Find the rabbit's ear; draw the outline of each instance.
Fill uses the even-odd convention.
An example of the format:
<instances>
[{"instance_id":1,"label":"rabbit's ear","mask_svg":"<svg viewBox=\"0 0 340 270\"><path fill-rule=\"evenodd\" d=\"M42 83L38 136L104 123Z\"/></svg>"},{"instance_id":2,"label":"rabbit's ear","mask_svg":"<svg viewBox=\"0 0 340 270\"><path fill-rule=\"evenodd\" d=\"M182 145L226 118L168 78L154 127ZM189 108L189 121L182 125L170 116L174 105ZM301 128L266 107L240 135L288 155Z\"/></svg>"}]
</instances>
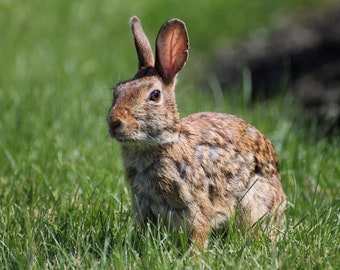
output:
<instances>
[{"instance_id":1,"label":"rabbit's ear","mask_svg":"<svg viewBox=\"0 0 340 270\"><path fill-rule=\"evenodd\" d=\"M134 16L130 18L130 23L132 30L135 45L138 56L139 64L139 70L140 70L147 67L153 67L154 65L154 59L150 43L143 30L142 27L140 20L135 16Z\"/></svg>"},{"instance_id":2,"label":"rabbit's ear","mask_svg":"<svg viewBox=\"0 0 340 270\"><path fill-rule=\"evenodd\" d=\"M176 75L181 69L187 61L189 44L187 32L185 24L181 21L177 19L171 19L164 24L160 30L157 37L156 44L156 58L155 67L158 71L162 77L165 83L170 83L174 79Z\"/></svg>"}]
</instances>

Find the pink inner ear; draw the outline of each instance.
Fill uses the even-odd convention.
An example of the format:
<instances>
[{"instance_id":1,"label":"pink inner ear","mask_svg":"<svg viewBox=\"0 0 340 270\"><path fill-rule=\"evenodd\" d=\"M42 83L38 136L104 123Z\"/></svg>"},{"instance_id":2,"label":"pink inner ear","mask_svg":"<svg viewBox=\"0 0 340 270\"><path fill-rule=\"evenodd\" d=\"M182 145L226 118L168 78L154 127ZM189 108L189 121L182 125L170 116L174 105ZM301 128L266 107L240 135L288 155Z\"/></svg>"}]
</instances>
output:
<instances>
[{"instance_id":1,"label":"pink inner ear","mask_svg":"<svg viewBox=\"0 0 340 270\"><path fill-rule=\"evenodd\" d=\"M164 28L163 28L158 37L157 42L157 61L159 61L160 67L163 72L163 74L169 81L172 80L177 73L184 65L187 59L188 53L188 41L184 25L180 24L173 24L169 26Z\"/></svg>"},{"instance_id":2,"label":"pink inner ear","mask_svg":"<svg viewBox=\"0 0 340 270\"><path fill-rule=\"evenodd\" d=\"M187 47L186 42L183 42L183 39L179 38L182 36L177 32L177 34L174 30L172 37L170 52L169 56L170 58L169 62L170 62L173 68L173 71L175 75L183 65L182 62L183 61L187 60L185 59L183 59L183 54L184 52L186 57L186 53Z\"/></svg>"}]
</instances>

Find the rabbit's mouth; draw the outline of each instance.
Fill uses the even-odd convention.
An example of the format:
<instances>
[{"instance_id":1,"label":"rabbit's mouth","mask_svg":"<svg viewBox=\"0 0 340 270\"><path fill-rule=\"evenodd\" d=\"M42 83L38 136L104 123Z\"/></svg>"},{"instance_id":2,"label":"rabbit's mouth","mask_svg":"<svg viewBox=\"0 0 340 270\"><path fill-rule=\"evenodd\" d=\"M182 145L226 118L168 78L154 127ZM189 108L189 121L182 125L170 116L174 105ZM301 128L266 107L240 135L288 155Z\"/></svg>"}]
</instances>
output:
<instances>
[{"instance_id":1,"label":"rabbit's mouth","mask_svg":"<svg viewBox=\"0 0 340 270\"><path fill-rule=\"evenodd\" d=\"M140 139L135 135L127 133L123 130L123 124L120 122L111 122L113 123L109 123L108 128L110 136L119 142L123 144L128 143L135 143L139 141Z\"/></svg>"},{"instance_id":2,"label":"rabbit's mouth","mask_svg":"<svg viewBox=\"0 0 340 270\"><path fill-rule=\"evenodd\" d=\"M110 136L118 141L118 142L123 143L128 141L132 141L132 139L131 139L125 135L118 131L109 127L109 132Z\"/></svg>"},{"instance_id":3,"label":"rabbit's mouth","mask_svg":"<svg viewBox=\"0 0 340 270\"><path fill-rule=\"evenodd\" d=\"M130 138L120 134L114 133L113 134L110 130L110 136L120 143L121 144L123 145L128 144L138 144L138 140Z\"/></svg>"},{"instance_id":4,"label":"rabbit's mouth","mask_svg":"<svg viewBox=\"0 0 340 270\"><path fill-rule=\"evenodd\" d=\"M108 128L109 133L111 137L115 139L119 142L122 143L135 142L139 140L137 135L130 134L123 130L123 124L120 122L111 122L113 123L109 123Z\"/></svg>"}]
</instances>

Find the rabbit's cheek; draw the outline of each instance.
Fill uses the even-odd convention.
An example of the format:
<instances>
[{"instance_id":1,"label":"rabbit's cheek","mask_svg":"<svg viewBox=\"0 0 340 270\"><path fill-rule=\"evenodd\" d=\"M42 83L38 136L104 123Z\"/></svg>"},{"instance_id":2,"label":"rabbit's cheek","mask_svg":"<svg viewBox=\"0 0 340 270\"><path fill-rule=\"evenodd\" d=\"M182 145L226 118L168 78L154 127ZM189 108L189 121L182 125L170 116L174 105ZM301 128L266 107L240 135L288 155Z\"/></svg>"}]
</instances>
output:
<instances>
[{"instance_id":1,"label":"rabbit's cheek","mask_svg":"<svg viewBox=\"0 0 340 270\"><path fill-rule=\"evenodd\" d=\"M124 130L126 135L132 138L134 138L138 139L139 136L140 138L140 130L138 122L134 121L130 121L128 124L127 126L126 124L126 129Z\"/></svg>"}]
</instances>

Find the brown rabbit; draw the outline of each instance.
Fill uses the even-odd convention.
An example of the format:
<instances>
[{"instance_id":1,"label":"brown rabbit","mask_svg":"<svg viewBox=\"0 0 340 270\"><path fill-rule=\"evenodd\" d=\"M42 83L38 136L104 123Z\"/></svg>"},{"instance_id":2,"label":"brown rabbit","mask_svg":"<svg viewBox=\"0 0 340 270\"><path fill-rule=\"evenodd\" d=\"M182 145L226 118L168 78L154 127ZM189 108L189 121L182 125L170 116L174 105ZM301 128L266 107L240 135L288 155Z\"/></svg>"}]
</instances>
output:
<instances>
[{"instance_id":1,"label":"brown rabbit","mask_svg":"<svg viewBox=\"0 0 340 270\"><path fill-rule=\"evenodd\" d=\"M171 19L162 26L156 39L156 59L154 59L150 44L137 17L132 17L130 21L139 61L138 73L131 79L120 83L115 87L113 103L107 118L110 135L121 143L126 175L131 187L134 213L140 223L161 219L170 221L171 227L187 229L191 242L205 248L207 241L207 236L211 230L225 226L235 215L240 227L253 226L261 220L261 230L268 229L272 236L284 228L285 195L281 186L277 155L270 141L261 133L245 121L234 116L220 113L204 112L194 114L181 119L177 109L174 90L176 81L176 75L184 65L188 57L188 38L185 24L177 19Z\"/></svg>"}]
</instances>

